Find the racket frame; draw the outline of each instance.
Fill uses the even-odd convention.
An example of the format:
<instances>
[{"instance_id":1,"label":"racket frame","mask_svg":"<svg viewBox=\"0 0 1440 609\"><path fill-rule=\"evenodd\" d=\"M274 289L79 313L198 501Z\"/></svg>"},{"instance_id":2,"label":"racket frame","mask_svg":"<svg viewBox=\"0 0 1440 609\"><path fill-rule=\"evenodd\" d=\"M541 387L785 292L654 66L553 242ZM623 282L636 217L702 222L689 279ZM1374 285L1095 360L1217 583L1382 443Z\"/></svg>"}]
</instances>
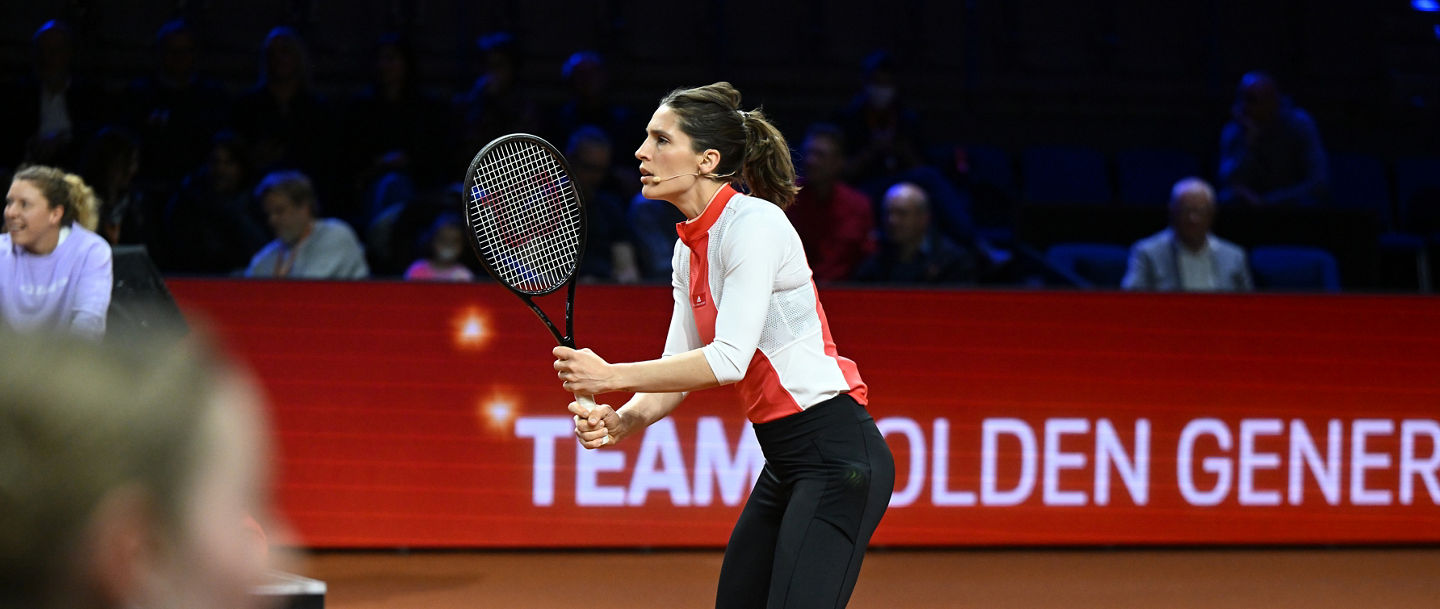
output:
<instances>
[{"instance_id":1,"label":"racket frame","mask_svg":"<svg viewBox=\"0 0 1440 609\"><path fill-rule=\"evenodd\" d=\"M575 186L568 163L563 154L546 140L534 135L522 133L514 133L497 138L488 143L474 156L465 176L462 206L462 211L468 230L468 241L482 267L495 281L520 298L544 324L559 344L571 348L576 346L573 330L573 318L575 291L580 262L583 258L587 240L586 206L581 191ZM531 291L519 289L507 282L483 252L471 207L474 202L471 195L482 160L494 149L517 141L522 141L538 145L549 154L560 168L562 181L568 183L568 188L572 191L579 211L578 222L578 238L575 267L563 283L544 291ZM567 288L563 333L534 301L533 297L551 294L559 290L562 285Z\"/></svg>"}]
</instances>

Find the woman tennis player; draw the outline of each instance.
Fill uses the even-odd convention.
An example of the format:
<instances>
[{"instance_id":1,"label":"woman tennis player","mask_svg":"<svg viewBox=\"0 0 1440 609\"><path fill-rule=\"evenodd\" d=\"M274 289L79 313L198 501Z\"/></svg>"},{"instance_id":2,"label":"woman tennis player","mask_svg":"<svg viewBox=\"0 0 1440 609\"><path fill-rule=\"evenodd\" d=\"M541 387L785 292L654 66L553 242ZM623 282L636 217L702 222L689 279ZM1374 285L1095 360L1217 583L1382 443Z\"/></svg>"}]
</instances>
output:
<instances>
[{"instance_id":1,"label":"woman tennis player","mask_svg":"<svg viewBox=\"0 0 1440 609\"><path fill-rule=\"evenodd\" d=\"M648 123L646 139L634 155L639 159L643 196L671 203L689 219L677 225L679 236L673 259L674 310L662 359L613 365L587 349L555 348L555 365L566 390L589 396L620 390L637 393L618 410L602 404L590 411L573 402L578 440L588 449L617 442L671 413L690 391L736 383L767 462L732 533L722 565L716 603L719 608L845 607L855 584L867 544L888 505L894 483L894 460L866 407L867 389L852 361L837 354L799 238L783 211L798 191L788 145L759 110L741 111L739 91L726 82L668 93ZM734 184L746 186L751 194L741 194Z\"/></svg>"}]
</instances>

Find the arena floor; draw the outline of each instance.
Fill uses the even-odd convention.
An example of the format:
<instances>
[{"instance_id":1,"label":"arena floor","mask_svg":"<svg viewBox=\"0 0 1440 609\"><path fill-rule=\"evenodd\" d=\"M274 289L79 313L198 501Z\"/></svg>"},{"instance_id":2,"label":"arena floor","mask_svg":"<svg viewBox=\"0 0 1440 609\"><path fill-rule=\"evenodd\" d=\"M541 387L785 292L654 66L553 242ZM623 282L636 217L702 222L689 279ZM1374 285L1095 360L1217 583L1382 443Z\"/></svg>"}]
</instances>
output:
<instances>
[{"instance_id":1,"label":"arena floor","mask_svg":"<svg viewBox=\"0 0 1440 609\"><path fill-rule=\"evenodd\" d=\"M1145 608L1415 608L1440 606L1440 548L1410 549L1024 550L871 551L850 608L916 609L945 608L1030 609ZM563 608L567 609L710 608L722 555L716 551L652 552L344 552L313 552L295 570L328 583L327 609Z\"/></svg>"}]
</instances>

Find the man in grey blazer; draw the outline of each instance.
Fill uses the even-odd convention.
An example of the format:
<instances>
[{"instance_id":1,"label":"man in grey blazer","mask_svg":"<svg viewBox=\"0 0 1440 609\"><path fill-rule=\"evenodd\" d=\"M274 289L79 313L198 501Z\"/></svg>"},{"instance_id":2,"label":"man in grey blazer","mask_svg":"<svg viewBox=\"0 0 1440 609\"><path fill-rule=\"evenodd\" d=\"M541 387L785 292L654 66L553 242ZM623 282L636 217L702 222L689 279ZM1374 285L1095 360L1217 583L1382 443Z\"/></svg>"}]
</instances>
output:
<instances>
[{"instance_id":1,"label":"man in grey blazer","mask_svg":"<svg viewBox=\"0 0 1440 609\"><path fill-rule=\"evenodd\" d=\"M1240 247L1210 233L1216 211L1216 197L1214 189L1202 179L1192 177L1181 180L1173 187L1170 202L1171 227L1136 243L1131 250L1127 271L1121 286L1128 290L1173 291L1251 291L1253 287L1245 251Z\"/></svg>"}]
</instances>

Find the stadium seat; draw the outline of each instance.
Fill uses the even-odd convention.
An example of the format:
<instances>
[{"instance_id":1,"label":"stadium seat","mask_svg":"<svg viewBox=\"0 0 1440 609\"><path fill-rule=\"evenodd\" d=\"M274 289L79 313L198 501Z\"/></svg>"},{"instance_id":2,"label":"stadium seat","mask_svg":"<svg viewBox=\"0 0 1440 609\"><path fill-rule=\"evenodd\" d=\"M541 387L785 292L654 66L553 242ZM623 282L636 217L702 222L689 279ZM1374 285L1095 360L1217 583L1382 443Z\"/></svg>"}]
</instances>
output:
<instances>
[{"instance_id":1,"label":"stadium seat","mask_svg":"<svg viewBox=\"0 0 1440 609\"><path fill-rule=\"evenodd\" d=\"M1373 210L1383 230L1395 229L1391 201L1391 191L1384 164L1380 159L1372 155L1352 153L1334 153L1329 156L1331 184L1334 206L1343 209Z\"/></svg>"},{"instance_id":2,"label":"stadium seat","mask_svg":"<svg viewBox=\"0 0 1440 609\"><path fill-rule=\"evenodd\" d=\"M1174 184L1183 178L1200 175L1200 165L1196 155L1177 149L1148 148L1123 150L1116 155L1118 185L1121 203L1129 205L1140 205L1147 206L1167 204Z\"/></svg>"},{"instance_id":3,"label":"stadium seat","mask_svg":"<svg viewBox=\"0 0 1440 609\"><path fill-rule=\"evenodd\" d=\"M1249 262L1257 289L1284 291L1317 291L1336 292L1340 291L1338 264L1334 256L1322 248L1303 246L1256 246L1249 252Z\"/></svg>"},{"instance_id":4,"label":"stadium seat","mask_svg":"<svg viewBox=\"0 0 1440 609\"><path fill-rule=\"evenodd\" d=\"M966 184L973 200L973 213L978 233L989 242L999 244L1010 243L1013 239L1015 216L1015 204L1018 199L1018 189L1013 159L1007 151L998 147L979 145L964 146L965 157L967 164Z\"/></svg>"},{"instance_id":5,"label":"stadium seat","mask_svg":"<svg viewBox=\"0 0 1440 609\"><path fill-rule=\"evenodd\" d=\"M1098 150L1079 147L1036 147L1024 150L1022 164L1023 173L1022 194L1025 202L1051 204L1109 204L1113 198L1109 180L1109 174L1104 157Z\"/></svg>"},{"instance_id":6,"label":"stadium seat","mask_svg":"<svg viewBox=\"0 0 1440 609\"><path fill-rule=\"evenodd\" d=\"M1401 231L1391 196L1392 190L1383 161L1372 155L1352 153L1332 153L1330 157L1331 187L1334 205L1340 209L1368 210L1375 214L1381 231L1376 240L1383 255L1413 259L1417 286L1424 290L1429 284L1428 252L1424 238L1417 234ZM1408 172L1414 169L1406 166L1408 198L1414 198L1420 180L1408 177Z\"/></svg>"},{"instance_id":7,"label":"stadium seat","mask_svg":"<svg viewBox=\"0 0 1440 609\"><path fill-rule=\"evenodd\" d=\"M1129 248L1119 245L1104 243L1063 243L1051 246L1046 250L1045 259L1047 263L1062 274L1073 279L1080 279L1076 283L1082 287L1119 288L1128 264Z\"/></svg>"},{"instance_id":8,"label":"stadium seat","mask_svg":"<svg viewBox=\"0 0 1440 609\"><path fill-rule=\"evenodd\" d=\"M1014 198L1017 193L1014 166L1010 154L1003 149L991 146L973 145L965 147L969 168L969 183L973 189L978 186L993 189L1008 197Z\"/></svg>"},{"instance_id":9,"label":"stadium seat","mask_svg":"<svg viewBox=\"0 0 1440 609\"><path fill-rule=\"evenodd\" d=\"M1402 230L1424 234L1431 234L1440 231L1440 157L1403 157L1395 161L1395 181L1399 224Z\"/></svg>"}]
</instances>

